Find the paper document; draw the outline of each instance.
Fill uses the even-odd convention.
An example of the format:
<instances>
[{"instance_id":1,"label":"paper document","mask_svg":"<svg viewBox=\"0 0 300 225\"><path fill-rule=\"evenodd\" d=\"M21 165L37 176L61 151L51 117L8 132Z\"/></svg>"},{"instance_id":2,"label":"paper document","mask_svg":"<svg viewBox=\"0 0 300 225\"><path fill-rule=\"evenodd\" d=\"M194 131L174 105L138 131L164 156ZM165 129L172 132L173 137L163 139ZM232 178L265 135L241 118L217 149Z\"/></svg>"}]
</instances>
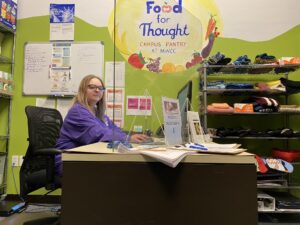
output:
<instances>
[{"instance_id":1,"label":"paper document","mask_svg":"<svg viewBox=\"0 0 300 225\"><path fill-rule=\"evenodd\" d=\"M128 154L132 153L136 154L137 153L148 156L173 168L175 168L178 164L185 156L189 154L193 154L195 152L183 150L177 150L167 149L166 146L160 146L154 147L150 145L148 147L143 145L133 148L129 148L122 144L119 144L118 148L118 152L120 153L124 153Z\"/></svg>"},{"instance_id":2,"label":"paper document","mask_svg":"<svg viewBox=\"0 0 300 225\"><path fill-rule=\"evenodd\" d=\"M234 143L232 144L221 144L215 143L211 142L213 143L203 143L201 144L208 148L217 148L228 149L226 148L230 149L234 149L237 148L241 146L241 144Z\"/></svg>"},{"instance_id":3,"label":"paper document","mask_svg":"<svg viewBox=\"0 0 300 225\"><path fill-rule=\"evenodd\" d=\"M160 162L164 163L164 164L169 166L173 168L175 168L186 155L193 154L193 152L184 150L174 150L168 149L170 150L162 151L156 151L144 150L139 152L143 155L145 155L155 159Z\"/></svg>"}]
</instances>

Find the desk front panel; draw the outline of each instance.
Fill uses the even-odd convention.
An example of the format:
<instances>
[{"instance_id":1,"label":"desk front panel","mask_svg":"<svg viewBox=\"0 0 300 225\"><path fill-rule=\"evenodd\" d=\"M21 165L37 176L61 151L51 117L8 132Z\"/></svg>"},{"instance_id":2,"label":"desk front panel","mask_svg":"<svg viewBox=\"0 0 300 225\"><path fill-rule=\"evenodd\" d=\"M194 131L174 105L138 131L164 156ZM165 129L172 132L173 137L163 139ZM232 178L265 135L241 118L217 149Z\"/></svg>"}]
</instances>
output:
<instances>
[{"instance_id":1,"label":"desk front panel","mask_svg":"<svg viewBox=\"0 0 300 225\"><path fill-rule=\"evenodd\" d=\"M256 167L252 164L211 164L181 163L175 169L156 162L87 162L65 161L64 165L62 197L62 225L185 225L257 225L256 174Z\"/></svg>"}]
</instances>

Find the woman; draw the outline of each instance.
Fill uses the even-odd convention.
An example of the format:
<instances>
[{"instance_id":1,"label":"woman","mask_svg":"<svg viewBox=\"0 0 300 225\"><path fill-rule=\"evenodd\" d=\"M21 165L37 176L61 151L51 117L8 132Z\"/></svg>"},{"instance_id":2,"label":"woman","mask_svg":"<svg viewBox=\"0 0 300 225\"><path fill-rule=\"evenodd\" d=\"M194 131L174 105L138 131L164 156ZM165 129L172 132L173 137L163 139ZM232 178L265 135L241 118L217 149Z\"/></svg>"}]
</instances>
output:
<instances>
[{"instance_id":1,"label":"woman","mask_svg":"<svg viewBox=\"0 0 300 225\"><path fill-rule=\"evenodd\" d=\"M68 112L68 113L64 120L56 146L59 149L69 149L101 141L106 142L117 140L118 141L140 142L145 141L150 137L142 134L135 134L128 136L124 133L105 115L105 88L102 80L98 77L94 75L88 75L83 78L80 84L77 95L75 96L73 105ZM61 175L61 159L59 155L56 161L57 170Z\"/></svg>"}]
</instances>

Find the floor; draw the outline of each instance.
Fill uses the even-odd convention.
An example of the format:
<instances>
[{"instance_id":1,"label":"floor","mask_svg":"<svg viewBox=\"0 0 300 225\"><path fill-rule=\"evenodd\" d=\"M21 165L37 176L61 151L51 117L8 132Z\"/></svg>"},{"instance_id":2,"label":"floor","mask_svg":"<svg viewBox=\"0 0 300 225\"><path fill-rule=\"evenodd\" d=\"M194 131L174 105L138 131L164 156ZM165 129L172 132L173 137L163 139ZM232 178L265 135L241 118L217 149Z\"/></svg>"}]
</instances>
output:
<instances>
[{"instance_id":1,"label":"floor","mask_svg":"<svg viewBox=\"0 0 300 225\"><path fill-rule=\"evenodd\" d=\"M47 205L43 204L45 205L29 205L26 210L20 213L16 213L8 217L0 217L0 224L3 225L23 225L24 222L36 219L55 216L57 215L57 211L59 211L59 207L60 206L47 204ZM257 224L260 225L299 225L300 223L300 215L298 214L286 214L282 215L278 215L273 217L269 216L265 217L267 216L260 217L260 221L262 221Z\"/></svg>"},{"instance_id":2,"label":"floor","mask_svg":"<svg viewBox=\"0 0 300 225\"><path fill-rule=\"evenodd\" d=\"M0 217L0 224L3 225L23 225L24 222L36 219L56 216L57 214L58 207L54 205L29 205L26 210L20 213L16 213L11 215L8 217Z\"/></svg>"}]
</instances>

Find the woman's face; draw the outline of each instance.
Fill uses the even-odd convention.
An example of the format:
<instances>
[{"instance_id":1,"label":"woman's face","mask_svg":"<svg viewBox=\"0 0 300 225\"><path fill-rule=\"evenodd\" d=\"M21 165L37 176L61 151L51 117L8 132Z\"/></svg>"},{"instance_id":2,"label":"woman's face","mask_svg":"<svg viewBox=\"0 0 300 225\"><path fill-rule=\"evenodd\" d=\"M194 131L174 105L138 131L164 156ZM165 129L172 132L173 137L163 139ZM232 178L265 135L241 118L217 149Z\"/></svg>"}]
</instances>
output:
<instances>
[{"instance_id":1,"label":"woman's face","mask_svg":"<svg viewBox=\"0 0 300 225\"><path fill-rule=\"evenodd\" d=\"M100 80L96 78L92 78L94 79L91 79L88 85L86 92L87 100L89 105L93 106L102 99L103 95L103 94L105 90Z\"/></svg>"}]
</instances>

